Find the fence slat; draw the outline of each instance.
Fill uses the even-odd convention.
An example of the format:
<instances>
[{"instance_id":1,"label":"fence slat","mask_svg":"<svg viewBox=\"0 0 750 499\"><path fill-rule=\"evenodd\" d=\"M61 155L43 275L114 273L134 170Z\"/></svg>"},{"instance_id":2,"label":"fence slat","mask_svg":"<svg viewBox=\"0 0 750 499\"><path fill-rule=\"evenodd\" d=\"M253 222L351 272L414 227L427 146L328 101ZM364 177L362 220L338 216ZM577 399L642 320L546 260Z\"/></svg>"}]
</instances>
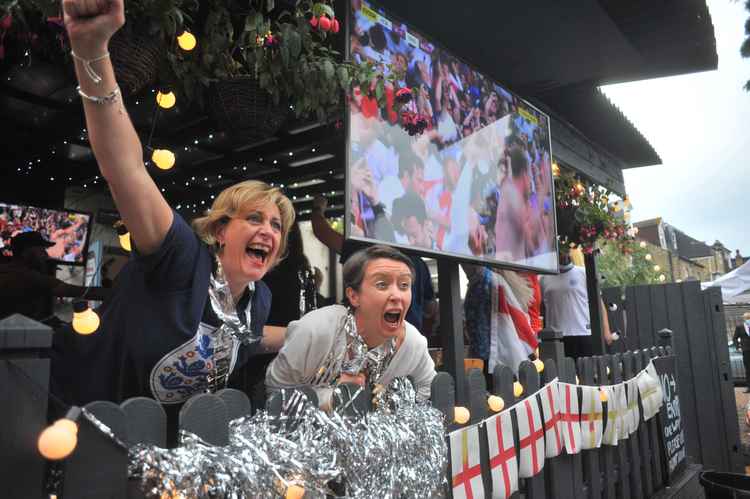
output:
<instances>
[{"instance_id":1,"label":"fence slat","mask_svg":"<svg viewBox=\"0 0 750 499\"><path fill-rule=\"evenodd\" d=\"M226 404L214 394L204 393L191 397L182 407L179 414L179 429L193 433L208 443L218 446L228 445L228 418Z\"/></svg>"},{"instance_id":2,"label":"fence slat","mask_svg":"<svg viewBox=\"0 0 750 499\"><path fill-rule=\"evenodd\" d=\"M649 498L653 492L653 477L650 464L650 449L647 426L643 420L643 407L639 401L640 416L639 427L636 433L639 445L639 451L641 463L642 488L644 497ZM638 351L633 353L633 360L634 374L638 374L644 367L641 353Z\"/></svg>"},{"instance_id":3,"label":"fence slat","mask_svg":"<svg viewBox=\"0 0 750 499\"><path fill-rule=\"evenodd\" d=\"M470 412L470 420L468 424L477 424L484 420L488 417L487 394L486 381L482 370L473 368L468 371L465 378L466 386L466 392L468 399L468 408ZM483 424L478 426L480 462L482 475L482 480L486 497L491 497L491 479L489 463L489 454L486 425Z\"/></svg>"},{"instance_id":4,"label":"fence slat","mask_svg":"<svg viewBox=\"0 0 750 499\"><path fill-rule=\"evenodd\" d=\"M126 422L128 441L131 444L141 443L153 445L164 448L166 447L167 421L167 417L161 404L152 398L142 397L137 397L126 400L121 404L121 408L126 416Z\"/></svg>"},{"instance_id":5,"label":"fence slat","mask_svg":"<svg viewBox=\"0 0 750 499\"><path fill-rule=\"evenodd\" d=\"M629 439L627 440L620 440L615 450L615 464L618 471L618 478L615 488L615 496L618 499L631 499L631 467L628 458L627 450ZM610 384L618 384L624 381L623 374L622 354L617 354L609 357L610 379Z\"/></svg>"},{"instance_id":6,"label":"fence slat","mask_svg":"<svg viewBox=\"0 0 750 499\"><path fill-rule=\"evenodd\" d=\"M545 466L546 470L545 474L546 478L546 490L553 492L556 498L561 499L574 499L573 484L572 485L573 465L571 457L564 449L558 457L549 460ZM543 376L545 384L556 378L560 378L556 362L551 357L544 361L544 367Z\"/></svg>"},{"instance_id":7,"label":"fence slat","mask_svg":"<svg viewBox=\"0 0 750 499\"><path fill-rule=\"evenodd\" d=\"M634 499L643 499L642 472L642 461L640 453L640 449L638 432L637 431L628 437L626 448L629 465L630 481L630 496ZM634 364L635 362L633 352L626 352L621 356L623 368L623 377L626 381L632 379L635 374Z\"/></svg>"},{"instance_id":8,"label":"fence slat","mask_svg":"<svg viewBox=\"0 0 750 499\"><path fill-rule=\"evenodd\" d=\"M649 286L635 286L635 293L636 322L632 324L638 331L640 344L635 348L645 348L653 346L656 342L652 324L651 292Z\"/></svg>"},{"instance_id":9,"label":"fence slat","mask_svg":"<svg viewBox=\"0 0 750 499\"><path fill-rule=\"evenodd\" d=\"M224 388L215 393L216 395L222 399L227 408L227 415L229 421L242 417L250 416L252 413L252 408L250 400L244 392L233 388Z\"/></svg>"},{"instance_id":10,"label":"fence slat","mask_svg":"<svg viewBox=\"0 0 750 499\"><path fill-rule=\"evenodd\" d=\"M615 483L619 479L617 471L615 468L615 460L614 458L615 448L607 445L602 445L600 449L600 472L602 483L602 497L605 499L614 499L615 495ZM611 358L606 354L605 356L598 356L594 358L594 368L597 375L597 380L599 385L607 385L611 384L607 373L607 368ZM607 420L607 411L603 408L603 422L602 431L606 430L605 424L610 424Z\"/></svg>"},{"instance_id":11,"label":"fence slat","mask_svg":"<svg viewBox=\"0 0 750 499\"><path fill-rule=\"evenodd\" d=\"M586 489L584 485L582 459L582 455L580 452L570 457L572 464L572 474L571 478L573 489L573 498L579 498L586 497ZM560 380L567 383L576 384L576 363L572 358L566 357L560 370Z\"/></svg>"},{"instance_id":12,"label":"fence slat","mask_svg":"<svg viewBox=\"0 0 750 499\"><path fill-rule=\"evenodd\" d=\"M660 430L657 417L652 417L647 423L650 447L651 451L650 456L650 464L653 476L653 484L654 490L659 490L664 484L663 474L662 472L663 460L660 435ZM644 366L647 366L651 358L657 357L659 353L657 348L652 348L642 352Z\"/></svg>"},{"instance_id":13,"label":"fence slat","mask_svg":"<svg viewBox=\"0 0 750 499\"><path fill-rule=\"evenodd\" d=\"M521 398L526 399L540 388L540 384L539 375L534 364L528 361L523 361L519 367L519 380L524 388L524 392ZM546 497L545 490L545 472L543 467L539 474L533 477L526 479L526 499L542 499ZM536 404L541 416L541 409L537 398L535 395L529 403ZM540 462L544 464L544 456L541 456Z\"/></svg>"},{"instance_id":14,"label":"fence slat","mask_svg":"<svg viewBox=\"0 0 750 499\"><path fill-rule=\"evenodd\" d=\"M599 461L599 449L586 449L581 451L582 459L584 481L588 486L588 497L597 499L601 497L602 489ZM578 358L580 384L587 385L595 385L594 370L593 359L587 358Z\"/></svg>"}]
</instances>

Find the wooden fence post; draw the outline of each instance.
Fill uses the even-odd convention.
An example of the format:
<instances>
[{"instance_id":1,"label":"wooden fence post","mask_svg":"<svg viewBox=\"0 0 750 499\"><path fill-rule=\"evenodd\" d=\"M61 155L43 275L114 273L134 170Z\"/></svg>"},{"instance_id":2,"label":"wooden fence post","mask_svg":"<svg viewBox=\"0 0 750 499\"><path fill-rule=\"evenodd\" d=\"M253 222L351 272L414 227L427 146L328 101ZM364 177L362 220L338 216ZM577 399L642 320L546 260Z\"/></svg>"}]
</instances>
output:
<instances>
[{"instance_id":1,"label":"wooden fence post","mask_svg":"<svg viewBox=\"0 0 750 499\"><path fill-rule=\"evenodd\" d=\"M573 470L572 456L563 449L560 455L549 461L545 467L546 484L546 488L551 494L554 490L555 497L559 499L573 499L577 496L574 495L572 478ZM558 372L557 363L551 358L547 358L544 362L544 367L543 376L545 384L550 382L556 378L561 379Z\"/></svg>"},{"instance_id":2,"label":"wooden fence post","mask_svg":"<svg viewBox=\"0 0 750 499\"><path fill-rule=\"evenodd\" d=\"M631 499L631 467L628 458L627 448L630 439L626 440L619 440L615 455L617 474L617 481L615 491L615 496L619 499ZM622 357L620 353L615 355L609 356L610 384L616 385L624 382ZM625 412L625 407L620 410Z\"/></svg>"},{"instance_id":3,"label":"wooden fence post","mask_svg":"<svg viewBox=\"0 0 750 499\"><path fill-rule=\"evenodd\" d=\"M595 499L600 498L602 493L602 484L600 471L599 454L598 449L585 449L581 451L582 455L582 460L584 480L588 485L588 497ZM589 357L583 357L578 359L580 383L584 385L596 386L593 359Z\"/></svg>"},{"instance_id":4,"label":"wooden fence post","mask_svg":"<svg viewBox=\"0 0 750 499\"><path fill-rule=\"evenodd\" d=\"M519 367L519 381L522 385L524 389L522 396L523 399L530 398L530 403L535 405L540 409L538 400L536 395L531 395L540 388L540 384L539 375L534 364L528 361L523 361ZM526 499L542 499L546 497L545 488L545 472L543 468L536 476L526 479ZM541 456L540 462L544 463L544 456Z\"/></svg>"},{"instance_id":5,"label":"wooden fence post","mask_svg":"<svg viewBox=\"0 0 750 499\"><path fill-rule=\"evenodd\" d=\"M611 446L602 444L599 450L600 456L600 471L602 482L602 498L607 499L615 499L615 483L618 478L615 468L615 449ZM596 375L597 384L601 386L611 384L607 372L607 367L610 362L610 356L606 355L592 358ZM607 411L603 405L602 432L610 423L607 419Z\"/></svg>"},{"instance_id":6,"label":"wooden fence post","mask_svg":"<svg viewBox=\"0 0 750 499\"><path fill-rule=\"evenodd\" d=\"M629 465L630 479L630 494L633 499L643 499L642 472L642 462L640 454L640 450L638 433L637 431L630 435L627 441L626 448ZM635 375L634 368L634 357L632 352L626 352L622 354L623 376L625 381L632 379ZM641 417L639 412L639 418Z\"/></svg>"}]
</instances>

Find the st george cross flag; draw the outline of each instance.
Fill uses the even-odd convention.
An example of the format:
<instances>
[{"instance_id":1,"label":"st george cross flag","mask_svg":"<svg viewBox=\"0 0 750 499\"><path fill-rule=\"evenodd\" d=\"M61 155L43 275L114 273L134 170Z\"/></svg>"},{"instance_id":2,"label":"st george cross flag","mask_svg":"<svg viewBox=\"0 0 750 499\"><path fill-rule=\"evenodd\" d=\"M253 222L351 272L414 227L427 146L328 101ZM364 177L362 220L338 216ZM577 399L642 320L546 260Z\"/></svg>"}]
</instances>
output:
<instances>
[{"instance_id":1,"label":"st george cross flag","mask_svg":"<svg viewBox=\"0 0 750 499\"><path fill-rule=\"evenodd\" d=\"M602 404L598 387L588 386L581 386L582 396L580 419L582 442L582 448L587 449L600 448L602 439L602 431L603 415Z\"/></svg>"},{"instance_id":2,"label":"st george cross flag","mask_svg":"<svg viewBox=\"0 0 750 499\"><path fill-rule=\"evenodd\" d=\"M449 434L451 458L451 468L453 499L484 499L484 490L481 473L478 429L477 425L467 427L457 430Z\"/></svg>"},{"instance_id":3,"label":"st george cross flag","mask_svg":"<svg viewBox=\"0 0 750 499\"><path fill-rule=\"evenodd\" d=\"M560 416L560 407L557 384L557 378L545 385L539 394L541 401L543 421L545 433L546 450L545 454L547 458L553 458L559 455L564 447L562 422Z\"/></svg>"},{"instance_id":4,"label":"st george cross flag","mask_svg":"<svg viewBox=\"0 0 750 499\"><path fill-rule=\"evenodd\" d=\"M526 478L532 477L539 473L544 466L545 452L544 432L537 402L535 396L533 395L515 405L514 409L516 412L519 434L519 477Z\"/></svg>"},{"instance_id":5,"label":"st george cross flag","mask_svg":"<svg viewBox=\"0 0 750 499\"><path fill-rule=\"evenodd\" d=\"M625 383L621 383L614 386L614 392L620 412L619 413L620 420L618 440L628 439L630 434L627 420L628 414L628 409L626 393L627 389Z\"/></svg>"},{"instance_id":6,"label":"st george cross flag","mask_svg":"<svg viewBox=\"0 0 750 499\"><path fill-rule=\"evenodd\" d=\"M602 389L607 395L607 422L602 439L602 444L614 446L618 445L621 429L623 422L623 410L627 408L622 405L617 395L616 386L603 386Z\"/></svg>"},{"instance_id":7,"label":"st george cross flag","mask_svg":"<svg viewBox=\"0 0 750 499\"><path fill-rule=\"evenodd\" d=\"M629 434L633 434L638 428L640 420L640 411L638 403L638 387L636 378L625 382L627 395L627 425Z\"/></svg>"},{"instance_id":8,"label":"st george cross flag","mask_svg":"<svg viewBox=\"0 0 750 499\"><path fill-rule=\"evenodd\" d=\"M527 360L529 356L538 347L538 339L531 326L528 314L525 311L525 307L521 306L512 288L501 274L492 271L491 297L492 315L491 313L490 349L488 361L488 371L493 372L497 364L501 363L512 369L514 373L518 373L518 367L522 361Z\"/></svg>"},{"instance_id":9,"label":"st george cross flag","mask_svg":"<svg viewBox=\"0 0 750 499\"><path fill-rule=\"evenodd\" d=\"M489 456L489 463L492 482L492 499L508 499L518 488L518 470L512 429L511 410L506 410L486 420Z\"/></svg>"},{"instance_id":10,"label":"st george cross flag","mask_svg":"<svg viewBox=\"0 0 750 499\"><path fill-rule=\"evenodd\" d=\"M577 389L576 385L565 383L557 383L559 395L560 405L560 420L562 428L565 448L568 454L576 454L580 452L581 448L581 435L579 406Z\"/></svg>"},{"instance_id":11,"label":"st george cross flag","mask_svg":"<svg viewBox=\"0 0 750 499\"><path fill-rule=\"evenodd\" d=\"M650 362L648 367L639 373L636 377L636 379L642 403L643 411L643 417L645 421L651 419L659 410L663 402L661 385L658 376L653 367L653 363Z\"/></svg>"}]
</instances>

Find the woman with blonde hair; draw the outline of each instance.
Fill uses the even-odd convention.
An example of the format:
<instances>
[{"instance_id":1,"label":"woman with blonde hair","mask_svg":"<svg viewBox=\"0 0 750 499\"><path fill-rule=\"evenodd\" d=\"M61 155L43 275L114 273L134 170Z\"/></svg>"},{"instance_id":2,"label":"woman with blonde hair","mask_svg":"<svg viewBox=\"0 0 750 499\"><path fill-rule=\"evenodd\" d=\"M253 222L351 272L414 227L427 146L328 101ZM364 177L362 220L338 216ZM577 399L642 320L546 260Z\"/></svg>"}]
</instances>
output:
<instances>
[{"instance_id":1,"label":"woman with blonde hair","mask_svg":"<svg viewBox=\"0 0 750 499\"><path fill-rule=\"evenodd\" d=\"M194 221L195 233L167 203L143 163L143 147L124 108L108 52L109 39L125 23L123 0L100 1L84 0L62 0L64 19L70 42L92 149L132 240L133 256L117 277L112 298L101 308L102 322L97 334L74 340L74 352L65 352L56 369L57 385L66 385L68 402L79 403L100 399L118 401L135 396L150 396L174 409L167 414L176 421L177 408L193 394L221 389L228 384L231 371L247 363L252 369L252 355L280 347L283 336L263 333L270 306L270 290L259 280L285 255L288 231L295 219L292 203L277 189L258 181L245 181L226 189L218 196L206 216Z\"/></svg>"}]
</instances>

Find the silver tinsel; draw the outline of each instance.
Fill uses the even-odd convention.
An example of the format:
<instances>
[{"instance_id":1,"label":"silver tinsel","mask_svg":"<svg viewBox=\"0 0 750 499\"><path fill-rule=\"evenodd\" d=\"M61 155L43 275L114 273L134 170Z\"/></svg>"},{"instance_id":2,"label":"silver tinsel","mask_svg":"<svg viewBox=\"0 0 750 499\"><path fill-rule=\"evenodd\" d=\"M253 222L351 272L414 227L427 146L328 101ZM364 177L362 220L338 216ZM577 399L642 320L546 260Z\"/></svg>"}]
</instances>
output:
<instances>
[{"instance_id":1,"label":"silver tinsel","mask_svg":"<svg viewBox=\"0 0 750 499\"><path fill-rule=\"evenodd\" d=\"M224 274L223 268L218 257L215 259L217 267L215 273L212 273L209 285L209 297L212 308L214 312L222 323L219 333L226 331L230 333L232 337L244 344L251 344L261 340L263 334L255 334L250 327L250 306L246 310L247 317L246 323L243 323L238 316L232 294L227 280Z\"/></svg>"},{"instance_id":2,"label":"silver tinsel","mask_svg":"<svg viewBox=\"0 0 750 499\"><path fill-rule=\"evenodd\" d=\"M326 494L344 498L412 498L441 497L446 483L447 449L443 416L437 409L416 402L413 386L406 380L396 379L380 394L376 410L362 417L345 417L342 410L327 414L311 404L298 392L285 392L280 415L272 416L262 411L251 418L242 418L230 423L230 444L225 447L212 447L191 434L182 433L182 447L169 450L139 445L131 450L130 475L141 479L142 489L147 497L214 498L240 499L284 497L288 486L297 485L305 488L305 498L323 498Z\"/></svg>"}]
</instances>

